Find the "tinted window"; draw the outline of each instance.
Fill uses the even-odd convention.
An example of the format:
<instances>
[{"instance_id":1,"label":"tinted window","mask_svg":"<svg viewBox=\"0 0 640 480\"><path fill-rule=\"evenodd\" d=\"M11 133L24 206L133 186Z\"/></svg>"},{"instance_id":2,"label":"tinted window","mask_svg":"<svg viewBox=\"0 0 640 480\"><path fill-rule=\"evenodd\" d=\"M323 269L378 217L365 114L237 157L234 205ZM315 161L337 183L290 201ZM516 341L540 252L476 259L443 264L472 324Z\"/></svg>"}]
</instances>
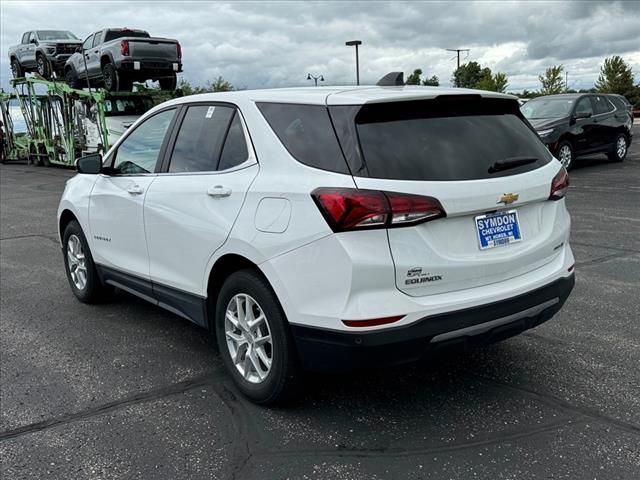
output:
<instances>
[{"instance_id":1,"label":"tinted window","mask_svg":"<svg viewBox=\"0 0 640 480\"><path fill-rule=\"evenodd\" d=\"M445 181L483 179L522 173L538 168L551 160L551 154L519 115L517 102L509 100L474 99L454 97L446 100L433 100L372 104L363 106L355 117L356 128L364 162L370 177L405 180ZM530 163L513 168L494 170L495 163L512 160L532 159Z\"/></svg>"},{"instance_id":2,"label":"tinted window","mask_svg":"<svg viewBox=\"0 0 640 480\"><path fill-rule=\"evenodd\" d=\"M247 145L243 130L241 121L238 113L236 112L229 128L220 159L218 170L225 170L241 164L248 159L248 154Z\"/></svg>"},{"instance_id":3,"label":"tinted window","mask_svg":"<svg viewBox=\"0 0 640 480\"><path fill-rule=\"evenodd\" d=\"M23 44L27 44L29 42L29 38L30 32L25 32L23 35L21 42Z\"/></svg>"},{"instance_id":4,"label":"tinted window","mask_svg":"<svg viewBox=\"0 0 640 480\"><path fill-rule=\"evenodd\" d=\"M105 36L104 43L109 42L109 41L124 37L147 38L151 36L146 32L142 31L122 30L108 30Z\"/></svg>"},{"instance_id":5,"label":"tinted window","mask_svg":"<svg viewBox=\"0 0 640 480\"><path fill-rule=\"evenodd\" d=\"M613 96L613 95L609 97L609 100L614 104L617 109L623 111L628 110L629 105L624 97L620 96Z\"/></svg>"},{"instance_id":6,"label":"tinted window","mask_svg":"<svg viewBox=\"0 0 640 480\"><path fill-rule=\"evenodd\" d=\"M591 97L595 107L595 114L601 114L613 111L613 106L607 99L607 98L599 94L598 96Z\"/></svg>"},{"instance_id":7,"label":"tinted window","mask_svg":"<svg viewBox=\"0 0 640 480\"><path fill-rule=\"evenodd\" d=\"M259 103L258 107L281 142L292 156L301 163L313 167L340 173L349 173L346 163L341 151L326 107L317 105L306 105L263 103Z\"/></svg>"},{"instance_id":8,"label":"tinted window","mask_svg":"<svg viewBox=\"0 0 640 480\"><path fill-rule=\"evenodd\" d=\"M576 114L589 114L593 115L593 110L591 102L589 97L582 97L578 102L576 106L575 113Z\"/></svg>"},{"instance_id":9,"label":"tinted window","mask_svg":"<svg viewBox=\"0 0 640 480\"><path fill-rule=\"evenodd\" d=\"M29 38L30 43L32 40L36 40L36 36L35 32L31 32Z\"/></svg>"},{"instance_id":10,"label":"tinted window","mask_svg":"<svg viewBox=\"0 0 640 480\"><path fill-rule=\"evenodd\" d=\"M144 114L154 106L153 98L149 97L143 97L139 96L133 97L119 96L117 97L107 97L104 102L105 110L105 116L140 115Z\"/></svg>"},{"instance_id":11,"label":"tinted window","mask_svg":"<svg viewBox=\"0 0 640 480\"><path fill-rule=\"evenodd\" d=\"M234 114L234 109L229 107L203 105L205 106L190 106L182 122L173 150L169 167L169 172L199 172L216 170L223 142L230 122Z\"/></svg>"},{"instance_id":12,"label":"tinted window","mask_svg":"<svg viewBox=\"0 0 640 480\"><path fill-rule=\"evenodd\" d=\"M92 40L94 37L94 35L90 35L83 43L82 46L83 50L87 50L91 48L92 44Z\"/></svg>"},{"instance_id":13,"label":"tinted window","mask_svg":"<svg viewBox=\"0 0 640 480\"><path fill-rule=\"evenodd\" d=\"M119 146L115 155L115 162L113 166L117 174L137 174L150 173L154 172L164 138L175 111L171 109L159 113L147 119L133 130Z\"/></svg>"}]
</instances>

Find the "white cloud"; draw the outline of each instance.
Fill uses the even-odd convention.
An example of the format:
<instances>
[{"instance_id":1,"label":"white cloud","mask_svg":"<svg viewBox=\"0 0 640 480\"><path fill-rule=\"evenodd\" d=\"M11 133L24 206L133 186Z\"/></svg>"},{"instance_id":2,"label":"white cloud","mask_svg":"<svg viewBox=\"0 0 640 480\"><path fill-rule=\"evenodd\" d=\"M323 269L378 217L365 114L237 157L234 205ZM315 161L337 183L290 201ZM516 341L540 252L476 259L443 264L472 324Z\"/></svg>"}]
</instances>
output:
<instances>
[{"instance_id":1,"label":"white cloud","mask_svg":"<svg viewBox=\"0 0 640 480\"><path fill-rule=\"evenodd\" d=\"M402 70L408 73L419 67L429 76L436 74L446 86L456 65L446 48L471 48L468 59L508 74L511 90L539 88L537 75L553 64L563 63L569 72L569 84L580 89L591 86L597 77L600 65L607 55L618 54L630 61L640 81L640 2L456 2L292 2L244 2L164 1L94 2L26 1L3 0L0 4L0 49L0 83L6 91L10 75L7 48L18 42L23 31L39 28L69 29L82 38L103 27L124 26L148 29L152 35L176 38L181 42L184 54L184 78L195 84L202 84L220 75L238 87L258 88L309 84L306 74L324 75L327 84L352 84L355 76L354 50L344 45L345 41L357 38L363 41L360 53L362 83L373 83L389 71Z\"/></svg>"}]
</instances>

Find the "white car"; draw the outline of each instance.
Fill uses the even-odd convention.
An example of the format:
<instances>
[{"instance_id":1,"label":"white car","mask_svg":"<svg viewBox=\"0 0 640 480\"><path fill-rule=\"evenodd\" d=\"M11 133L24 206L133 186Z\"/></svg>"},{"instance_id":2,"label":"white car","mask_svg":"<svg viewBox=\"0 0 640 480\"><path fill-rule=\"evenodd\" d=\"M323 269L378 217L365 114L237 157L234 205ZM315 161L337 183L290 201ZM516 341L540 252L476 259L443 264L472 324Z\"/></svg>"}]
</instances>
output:
<instances>
[{"instance_id":1,"label":"white car","mask_svg":"<svg viewBox=\"0 0 640 480\"><path fill-rule=\"evenodd\" d=\"M304 88L205 94L172 100L155 107L133 125L103 159L97 154L78 160L78 175L68 181L57 214L66 270L73 293L83 302L99 301L110 287L118 287L214 331L226 367L241 391L255 402L270 404L284 397L303 370L341 370L414 361L429 351L450 344L487 343L512 336L548 320L562 307L574 285L574 258L569 245L570 218L563 200L569 184L566 170L550 154L520 112L516 97L472 90L404 86Z\"/></svg>"}]
</instances>

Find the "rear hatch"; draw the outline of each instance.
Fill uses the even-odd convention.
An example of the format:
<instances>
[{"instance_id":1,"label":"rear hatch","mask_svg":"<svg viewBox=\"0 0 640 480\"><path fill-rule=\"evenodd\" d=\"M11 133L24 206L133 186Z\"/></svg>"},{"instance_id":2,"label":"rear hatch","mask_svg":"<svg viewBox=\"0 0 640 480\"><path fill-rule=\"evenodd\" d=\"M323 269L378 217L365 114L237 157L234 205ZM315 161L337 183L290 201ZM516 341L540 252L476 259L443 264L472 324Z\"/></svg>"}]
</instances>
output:
<instances>
[{"instance_id":1,"label":"rear hatch","mask_svg":"<svg viewBox=\"0 0 640 480\"><path fill-rule=\"evenodd\" d=\"M151 37L153 38L126 38L122 40L129 40L130 55L134 60L155 61L169 61L174 62L178 61L177 41L173 40Z\"/></svg>"},{"instance_id":2,"label":"rear hatch","mask_svg":"<svg viewBox=\"0 0 640 480\"><path fill-rule=\"evenodd\" d=\"M568 221L562 202L549 201L552 181L561 168L522 117L516 100L482 97L478 95L439 96L434 99L368 104L361 106L329 106L331 115L358 188L432 197L440 202L447 216L415 225L387 229L389 244L394 262L397 288L408 295L421 296L475 287L507 280L538 268L553 260L561 251L561 246L567 239Z\"/></svg>"}]
</instances>

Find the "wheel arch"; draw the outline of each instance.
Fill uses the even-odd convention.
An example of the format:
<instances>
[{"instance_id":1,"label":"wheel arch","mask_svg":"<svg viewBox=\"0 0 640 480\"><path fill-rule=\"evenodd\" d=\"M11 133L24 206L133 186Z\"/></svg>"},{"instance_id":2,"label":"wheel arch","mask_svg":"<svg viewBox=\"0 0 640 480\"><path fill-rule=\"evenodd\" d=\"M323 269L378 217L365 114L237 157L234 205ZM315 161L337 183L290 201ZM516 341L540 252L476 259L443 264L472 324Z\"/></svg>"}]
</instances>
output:
<instances>
[{"instance_id":1,"label":"wheel arch","mask_svg":"<svg viewBox=\"0 0 640 480\"><path fill-rule=\"evenodd\" d=\"M114 64L114 69L115 67L115 63L110 53L103 53L100 58L100 62L101 70L106 64L110 63Z\"/></svg>"},{"instance_id":2,"label":"wheel arch","mask_svg":"<svg viewBox=\"0 0 640 480\"><path fill-rule=\"evenodd\" d=\"M76 220L80 225L80 222L76 215L69 209L65 208L61 213L59 219L58 228L59 226L59 238L62 245L62 243L65 229L70 222Z\"/></svg>"}]
</instances>

